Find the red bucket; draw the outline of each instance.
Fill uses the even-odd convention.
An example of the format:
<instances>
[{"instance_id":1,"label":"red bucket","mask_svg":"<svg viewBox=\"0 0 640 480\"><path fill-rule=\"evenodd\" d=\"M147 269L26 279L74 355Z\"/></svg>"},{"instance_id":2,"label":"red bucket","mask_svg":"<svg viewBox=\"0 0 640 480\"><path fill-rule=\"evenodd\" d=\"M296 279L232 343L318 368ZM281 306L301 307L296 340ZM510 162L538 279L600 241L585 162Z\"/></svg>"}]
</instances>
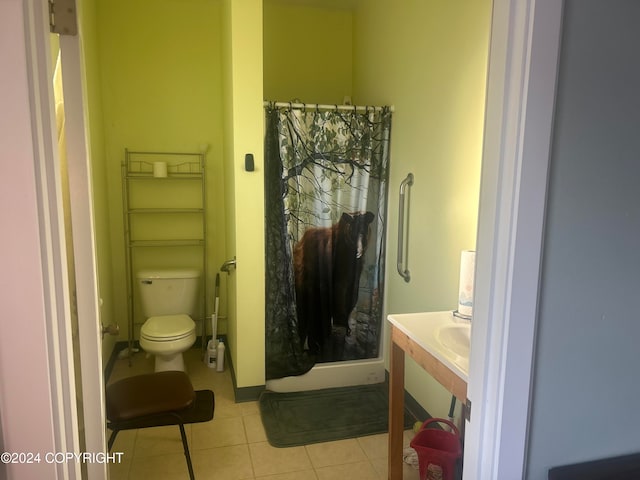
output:
<instances>
[{"instance_id":1,"label":"red bucket","mask_svg":"<svg viewBox=\"0 0 640 480\"><path fill-rule=\"evenodd\" d=\"M448 420L437 418L432 418L425 421L409 445L417 452L419 465L420 480L454 480L456 464L456 461L462 456L462 450L459 431L455 425ZM443 423L451 427L452 431L448 431L434 428L426 428L430 423Z\"/></svg>"}]
</instances>

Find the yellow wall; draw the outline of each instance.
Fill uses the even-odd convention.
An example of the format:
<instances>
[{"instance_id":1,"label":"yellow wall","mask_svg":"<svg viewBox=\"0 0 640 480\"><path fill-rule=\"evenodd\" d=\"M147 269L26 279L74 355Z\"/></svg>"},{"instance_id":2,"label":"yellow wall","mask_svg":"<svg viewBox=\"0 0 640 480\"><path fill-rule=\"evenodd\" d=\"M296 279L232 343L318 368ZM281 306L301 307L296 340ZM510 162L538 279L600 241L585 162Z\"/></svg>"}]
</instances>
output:
<instances>
[{"instance_id":1,"label":"yellow wall","mask_svg":"<svg viewBox=\"0 0 640 480\"><path fill-rule=\"evenodd\" d=\"M456 306L460 250L475 248L484 107L484 97L491 1L470 0L455 2L378 0L357 2L354 11L337 8L320 8L318 2L294 4L275 0L265 4L265 68L264 86L266 98L286 101L296 97L311 103L342 103L342 96L349 94L355 104L395 105L392 135L386 312L453 310ZM415 185L411 191L410 234L409 252L412 281L407 285L395 272L398 185L409 171L415 174ZM444 416L448 411L450 395L410 360L407 365L407 389L431 413ZM345 45L352 45L352 52L345 52Z\"/></svg>"},{"instance_id":2,"label":"yellow wall","mask_svg":"<svg viewBox=\"0 0 640 480\"><path fill-rule=\"evenodd\" d=\"M263 123L262 52L262 0L226 0L224 4L225 38L225 96L228 100L225 112L225 164L227 171L227 184L235 192L227 197L233 216L229 224L227 257L237 256L237 269L229 275L231 290L236 293L233 317L229 318L229 340L238 388L261 385L265 383L264 360L265 327L264 310L264 279L265 275L264 238ZM247 172L244 168L244 158L246 153L253 153L255 160L255 171Z\"/></svg>"},{"instance_id":3,"label":"yellow wall","mask_svg":"<svg viewBox=\"0 0 640 480\"><path fill-rule=\"evenodd\" d=\"M342 104L345 96L352 95L352 71L353 67L352 48L352 34L353 16L351 10L341 9L330 9L297 5L287 2L272 0L264 3L264 92L265 100L276 101L290 101L298 99L306 103L333 104Z\"/></svg>"},{"instance_id":4,"label":"yellow wall","mask_svg":"<svg viewBox=\"0 0 640 480\"><path fill-rule=\"evenodd\" d=\"M407 285L389 267L386 309L391 312L455 309L460 249L474 248L475 238L490 5L490 0L453 2L380 0L355 2L357 9L319 8L320 2L299 3L255 0L156 2L149 0L99 0L92 13L99 36L91 41L98 59L90 58L92 81L101 88L102 98L90 100L96 123L103 117L105 137L93 139L97 195L104 197L98 229L100 264L112 265L112 317L126 322L120 167L124 148L197 151L204 142L212 146L208 152L210 287L221 262L236 255L238 270L222 277L222 313L228 316L227 332L238 388L264 384L264 300L263 99L288 101L295 98L314 103L341 103L346 94L359 104L395 104L396 111L393 118L388 266L395 265L398 182L411 170L417 177L412 192L410 263L413 280ZM431 413L445 415L449 397L415 366L407 365L407 388ZM243 170L245 153L254 153L256 172ZM112 253L101 251L110 241Z\"/></svg>"},{"instance_id":5,"label":"yellow wall","mask_svg":"<svg viewBox=\"0 0 640 480\"><path fill-rule=\"evenodd\" d=\"M264 90L266 99L287 101L297 97L303 101L315 103L341 103L343 95L351 95L356 104L393 104L397 108L393 119L388 266L395 265L398 184L410 170L416 175L416 183L412 193L410 256L413 281L408 285L389 268L387 292L387 312L397 312L454 309L456 305L460 251L475 246L484 104L485 73L488 50L490 0L455 3L380 0L360 2L358 9L320 8L320 2L296 3L273 0L264 4ZM407 367L407 389L432 413L446 416L450 395L409 360ZM239 311L234 350L240 352L243 344L261 347L253 329L258 323L244 322ZM235 195L228 197L234 204L236 222L244 217L238 210L244 199L237 191L249 177L237 167L245 151L235 151L227 157L235 162ZM248 353L255 360L236 370L256 380L263 378L262 350ZM239 309L258 291L237 287ZM246 29L240 43L246 48L259 42ZM261 303L254 313L263 323L263 307ZM254 381L239 381L239 386L254 385ZM253 235L263 236L263 230L255 228ZM235 226L236 242L242 228ZM248 191L245 200L257 197ZM230 78L229 82L237 89L239 84ZM239 352L233 363L243 360ZM238 53L231 46L230 58ZM235 101L239 94L237 90L231 95ZM250 267L263 269L259 262ZM233 126L240 124L234 117Z\"/></svg>"},{"instance_id":6,"label":"yellow wall","mask_svg":"<svg viewBox=\"0 0 640 480\"><path fill-rule=\"evenodd\" d=\"M225 257L225 219L224 174L222 154L223 128L222 87L221 2L207 0L193 0L186 2L160 2L149 0L97 0L98 55L100 65L104 126L105 177L108 188L109 220L112 248L115 317L120 319L121 326L126 327L126 304L124 244L121 183L121 166L125 148L136 150L200 152L205 144L209 146L207 155L208 217L207 221L209 268L207 276L207 313L212 313L214 276ZM225 314L226 298L223 281L221 299L221 314ZM165 249L154 255L173 255ZM127 339L127 329L123 328L121 339ZM225 324L221 321L219 332L224 334Z\"/></svg>"},{"instance_id":7,"label":"yellow wall","mask_svg":"<svg viewBox=\"0 0 640 480\"><path fill-rule=\"evenodd\" d=\"M395 108L392 127L387 276L386 310L393 313L425 311L453 310L457 305L460 250L475 248L481 157L486 73L491 4L490 0L463 0L458 2L378 0L361 2L355 14L354 67L354 102L368 104L393 104ZM411 282L407 284L396 272L398 191L400 182L411 171L416 178L410 192L410 233L408 250ZM433 415L445 416L448 411L450 395L411 361L407 360L407 390Z\"/></svg>"}]
</instances>

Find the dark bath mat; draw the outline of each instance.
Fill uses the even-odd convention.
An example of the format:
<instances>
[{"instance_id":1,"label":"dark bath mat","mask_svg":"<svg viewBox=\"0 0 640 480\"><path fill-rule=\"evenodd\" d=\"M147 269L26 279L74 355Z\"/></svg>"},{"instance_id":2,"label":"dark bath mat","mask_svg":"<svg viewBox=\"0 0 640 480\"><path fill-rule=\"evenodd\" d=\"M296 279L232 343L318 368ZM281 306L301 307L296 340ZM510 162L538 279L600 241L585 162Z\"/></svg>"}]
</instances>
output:
<instances>
[{"instance_id":1,"label":"dark bath mat","mask_svg":"<svg viewBox=\"0 0 640 480\"><path fill-rule=\"evenodd\" d=\"M270 444L276 447L289 447L388 432L388 384L380 384L334 388L304 392L282 393L266 391L261 394L259 402L262 421ZM405 409L405 428L411 428L415 420Z\"/></svg>"}]
</instances>

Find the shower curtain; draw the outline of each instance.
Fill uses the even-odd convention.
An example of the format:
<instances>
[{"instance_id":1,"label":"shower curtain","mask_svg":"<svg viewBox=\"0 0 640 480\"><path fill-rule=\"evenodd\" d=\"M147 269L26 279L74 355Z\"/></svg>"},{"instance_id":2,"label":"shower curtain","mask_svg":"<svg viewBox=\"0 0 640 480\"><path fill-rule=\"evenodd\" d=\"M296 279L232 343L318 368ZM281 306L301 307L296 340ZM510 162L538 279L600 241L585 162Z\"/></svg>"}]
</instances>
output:
<instances>
[{"instance_id":1,"label":"shower curtain","mask_svg":"<svg viewBox=\"0 0 640 480\"><path fill-rule=\"evenodd\" d=\"M317 362L333 362L377 357L382 329L382 316L387 192L391 119L390 108L332 109L278 107L270 103L266 108L265 165L266 261L266 379L305 374Z\"/></svg>"}]
</instances>

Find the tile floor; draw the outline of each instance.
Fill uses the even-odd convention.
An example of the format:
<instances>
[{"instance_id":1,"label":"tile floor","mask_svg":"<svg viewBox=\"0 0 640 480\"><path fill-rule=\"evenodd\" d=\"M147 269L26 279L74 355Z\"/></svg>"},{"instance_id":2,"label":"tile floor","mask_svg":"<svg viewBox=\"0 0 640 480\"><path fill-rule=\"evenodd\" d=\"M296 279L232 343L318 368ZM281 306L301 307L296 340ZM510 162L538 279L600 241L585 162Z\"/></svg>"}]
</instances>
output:
<instances>
[{"instance_id":1,"label":"tile floor","mask_svg":"<svg viewBox=\"0 0 640 480\"><path fill-rule=\"evenodd\" d=\"M191 349L184 354L187 370L195 389L210 389L214 391L216 400L214 419L210 422L185 426L196 480L238 480L242 479L281 480L379 480L387 478L387 434L382 434L289 448L274 448L268 442L262 425L257 402L235 403L231 376L228 369L221 373L211 370L200 360L200 349ZM169 426L119 432L111 452L123 452L121 464L110 464L110 479L115 480L125 479L144 480L155 478L164 480L189 479L178 427ZM127 360L117 360L108 382L129 376L153 371L153 359L137 353L130 368ZM418 471L404 464L404 480L415 480L419 478ZM413 432L407 431L405 435L405 447L409 444Z\"/></svg>"}]
</instances>

